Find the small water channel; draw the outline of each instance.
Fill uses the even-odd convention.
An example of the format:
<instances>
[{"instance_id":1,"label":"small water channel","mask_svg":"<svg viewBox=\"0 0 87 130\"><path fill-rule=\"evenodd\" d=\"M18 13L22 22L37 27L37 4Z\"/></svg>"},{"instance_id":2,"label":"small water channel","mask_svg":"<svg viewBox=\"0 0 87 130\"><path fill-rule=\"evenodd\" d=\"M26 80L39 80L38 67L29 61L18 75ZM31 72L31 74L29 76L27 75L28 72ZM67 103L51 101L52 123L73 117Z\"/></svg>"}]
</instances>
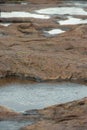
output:
<instances>
[{"instance_id":1,"label":"small water channel","mask_svg":"<svg viewBox=\"0 0 87 130\"><path fill-rule=\"evenodd\" d=\"M85 85L78 84L74 83L67 82L59 83L27 83L11 82L11 83L7 81L8 82L4 84L0 84L0 105L4 105L13 109L17 111L22 112L28 110L35 109L39 109L43 108L56 104L64 103L70 101L76 100L87 96L87 86Z\"/></svg>"}]
</instances>

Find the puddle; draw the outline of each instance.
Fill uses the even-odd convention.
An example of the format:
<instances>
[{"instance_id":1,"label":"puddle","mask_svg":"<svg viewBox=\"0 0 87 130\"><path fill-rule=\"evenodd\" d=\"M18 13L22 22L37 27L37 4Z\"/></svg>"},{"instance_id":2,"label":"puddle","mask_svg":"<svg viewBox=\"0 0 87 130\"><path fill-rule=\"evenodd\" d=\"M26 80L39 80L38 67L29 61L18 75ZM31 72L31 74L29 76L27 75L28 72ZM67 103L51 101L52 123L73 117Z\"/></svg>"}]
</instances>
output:
<instances>
[{"instance_id":1,"label":"puddle","mask_svg":"<svg viewBox=\"0 0 87 130\"><path fill-rule=\"evenodd\" d=\"M72 15L87 15L87 13L84 9L77 7L56 7L52 8L48 8L44 9L36 10L37 13L43 14L56 15L54 14L59 15L67 15L65 14Z\"/></svg>"},{"instance_id":2,"label":"puddle","mask_svg":"<svg viewBox=\"0 0 87 130\"><path fill-rule=\"evenodd\" d=\"M70 25L83 24L87 24L87 19L83 20L78 18L75 18L71 16L70 17L69 15L67 20L61 20L57 22L61 25Z\"/></svg>"},{"instance_id":3,"label":"puddle","mask_svg":"<svg viewBox=\"0 0 87 130\"><path fill-rule=\"evenodd\" d=\"M0 105L3 105L20 112L23 112L27 110L35 109L39 109L43 108L56 104L64 103L70 101L76 100L87 96L87 86L79 84L64 82L66 83L57 83L59 84L53 83L26 83L28 84L17 83L13 82L15 83L7 83L3 85L4 84L0 84Z\"/></svg>"},{"instance_id":4,"label":"puddle","mask_svg":"<svg viewBox=\"0 0 87 130\"><path fill-rule=\"evenodd\" d=\"M26 5L29 4L25 2L21 2L21 5Z\"/></svg>"},{"instance_id":5,"label":"puddle","mask_svg":"<svg viewBox=\"0 0 87 130\"><path fill-rule=\"evenodd\" d=\"M47 15L35 14L27 12L19 12L13 11L15 12L1 12L1 13L0 17L3 18L20 18L18 17L22 18L20 17L25 18L29 18L29 17L43 19L49 19L51 17Z\"/></svg>"},{"instance_id":6,"label":"puddle","mask_svg":"<svg viewBox=\"0 0 87 130\"><path fill-rule=\"evenodd\" d=\"M47 34L49 36L53 36L59 34L66 32L60 29L51 29L53 30L45 31L44 30L45 36Z\"/></svg>"},{"instance_id":7,"label":"puddle","mask_svg":"<svg viewBox=\"0 0 87 130\"><path fill-rule=\"evenodd\" d=\"M18 121L20 122L14 121L0 121L0 130L18 130L22 127L26 126L27 125L31 125L33 123L29 121Z\"/></svg>"},{"instance_id":8,"label":"puddle","mask_svg":"<svg viewBox=\"0 0 87 130\"><path fill-rule=\"evenodd\" d=\"M9 27L8 26L12 24L10 23L0 23L1 26Z\"/></svg>"}]
</instances>

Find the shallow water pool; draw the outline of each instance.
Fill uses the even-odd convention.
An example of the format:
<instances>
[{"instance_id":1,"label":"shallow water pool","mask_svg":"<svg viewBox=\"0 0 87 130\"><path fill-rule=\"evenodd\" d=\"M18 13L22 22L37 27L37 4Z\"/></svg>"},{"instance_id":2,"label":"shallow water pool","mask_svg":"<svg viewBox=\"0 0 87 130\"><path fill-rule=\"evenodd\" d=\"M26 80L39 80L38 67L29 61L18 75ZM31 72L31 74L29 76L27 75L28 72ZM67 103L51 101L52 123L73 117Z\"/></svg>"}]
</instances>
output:
<instances>
[{"instance_id":1,"label":"shallow water pool","mask_svg":"<svg viewBox=\"0 0 87 130\"><path fill-rule=\"evenodd\" d=\"M87 24L87 19L82 20L84 19L75 18L71 16L66 17L69 19L65 20L61 20L57 22L61 25L70 25L83 24Z\"/></svg>"},{"instance_id":2,"label":"shallow water pool","mask_svg":"<svg viewBox=\"0 0 87 130\"><path fill-rule=\"evenodd\" d=\"M22 12L17 11L13 11L11 12L1 12L0 17L1 18L34 18L45 19L49 19L51 17L47 15L42 15L38 14L34 13L36 14L27 12L20 11Z\"/></svg>"},{"instance_id":3,"label":"shallow water pool","mask_svg":"<svg viewBox=\"0 0 87 130\"><path fill-rule=\"evenodd\" d=\"M87 86L79 84L73 83L65 82L63 83L26 83L28 84L12 83L10 85L10 83L2 85L0 85L0 105L4 105L13 109L17 111L24 112L22 111L33 109L39 109L43 108L56 104L64 103L70 101L76 100L87 96Z\"/></svg>"},{"instance_id":4,"label":"shallow water pool","mask_svg":"<svg viewBox=\"0 0 87 130\"><path fill-rule=\"evenodd\" d=\"M62 15L66 15L64 14L68 15L66 14L71 15L87 15L87 13L83 8L77 7L55 7L51 8L47 8L38 10L35 11L40 14L44 14L55 15L53 14Z\"/></svg>"}]
</instances>

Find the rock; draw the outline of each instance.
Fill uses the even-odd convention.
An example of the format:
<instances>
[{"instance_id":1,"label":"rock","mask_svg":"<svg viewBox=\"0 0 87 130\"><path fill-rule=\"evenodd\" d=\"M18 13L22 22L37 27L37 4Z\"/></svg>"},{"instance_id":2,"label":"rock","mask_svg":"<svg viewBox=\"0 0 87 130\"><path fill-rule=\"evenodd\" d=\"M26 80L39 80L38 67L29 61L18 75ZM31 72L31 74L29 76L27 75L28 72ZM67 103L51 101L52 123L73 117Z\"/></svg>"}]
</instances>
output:
<instances>
[{"instance_id":1,"label":"rock","mask_svg":"<svg viewBox=\"0 0 87 130\"><path fill-rule=\"evenodd\" d=\"M13 76L21 78L25 78L36 81L51 80L57 80L55 81L64 80L71 80L82 81L86 81L87 77L87 49L87 43L86 45L87 37L86 25L78 26L74 29L58 36L52 37L47 37L43 36L43 29L41 30L40 26L32 21L32 22L24 24L18 24L14 25L14 24L8 27L8 31L5 27L0 27L3 29L1 29L4 34L8 34L5 38L4 36L0 37L0 47L1 45L0 52L0 77L6 77ZM42 23L44 28L48 25L44 23L46 22ZM38 21L37 19L37 23L41 21L40 20ZM82 29L82 34L81 32Z\"/></svg>"},{"instance_id":2,"label":"rock","mask_svg":"<svg viewBox=\"0 0 87 130\"><path fill-rule=\"evenodd\" d=\"M0 106L0 120L6 120L13 119L20 115L20 114L14 111L9 108L2 106Z\"/></svg>"},{"instance_id":3,"label":"rock","mask_svg":"<svg viewBox=\"0 0 87 130\"><path fill-rule=\"evenodd\" d=\"M25 121L29 120L30 121L34 121L32 122L40 120L41 115L38 113L38 110L33 110L27 111L23 113L20 113L13 110L4 106L0 106L0 120L3 121L3 120L8 121L8 120L15 121L15 120L18 121Z\"/></svg>"},{"instance_id":4,"label":"rock","mask_svg":"<svg viewBox=\"0 0 87 130\"><path fill-rule=\"evenodd\" d=\"M7 27L0 25L0 78L12 77L23 78L40 82L41 81L66 81L64 80L83 82L87 83L87 25L73 25L61 26L57 23L57 19L62 19L62 17L53 16L52 18L48 19L43 19L25 18L0 18L0 22L12 22L12 24ZM47 129L54 130L87 130L87 98L83 98L85 99L64 104L58 105L40 110L35 110L27 111L24 113L18 113L11 110L2 106L0 108L0 120L35 120L36 124L22 128L22 130L49 130ZM27 5L17 4L13 6L11 4L7 4L0 5L0 11L24 11L29 12L34 11L41 8L52 7L63 1L57 0L26 0L30 3ZM49 30L55 28L69 28L69 30L62 34L57 35L53 36L49 36L49 37L44 35L44 30ZM82 16L77 16L80 17Z\"/></svg>"},{"instance_id":5,"label":"rock","mask_svg":"<svg viewBox=\"0 0 87 130\"><path fill-rule=\"evenodd\" d=\"M2 106L0 106L0 112L12 112L14 111L9 108Z\"/></svg>"},{"instance_id":6,"label":"rock","mask_svg":"<svg viewBox=\"0 0 87 130\"><path fill-rule=\"evenodd\" d=\"M87 98L82 99L77 101L74 101L69 103L61 104L56 106L56 105L52 107L46 108L42 110L39 111L43 114L43 119L35 124L30 126L27 126L23 128L20 129L23 130L49 130L47 129L54 130L86 130L87 128Z\"/></svg>"}]
</instances>

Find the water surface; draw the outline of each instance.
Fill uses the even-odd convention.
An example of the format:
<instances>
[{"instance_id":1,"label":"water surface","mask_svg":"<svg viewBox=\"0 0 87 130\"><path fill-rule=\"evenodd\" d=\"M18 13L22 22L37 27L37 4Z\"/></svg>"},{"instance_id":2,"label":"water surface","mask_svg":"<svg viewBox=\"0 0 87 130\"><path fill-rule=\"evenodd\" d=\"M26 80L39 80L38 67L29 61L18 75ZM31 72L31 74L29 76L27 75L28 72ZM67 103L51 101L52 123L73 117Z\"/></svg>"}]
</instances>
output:
<instances>
[{"instance_id":1,"label":"water surface","mask_svg":"<svg viewBox=\"0 0 87 130\"><path fill-rule=\"evenodd\" d=\"M68 15L66 14L71 15L87 15L87 13L83 8L77 7L55 7L51 8L47 8L38 10L35 11L40 14L44 14L55 15L53 14L62 15L66 15L64 14Z\"/></svg>"},{"instance_id":2,"label":"water surface","mask_svg":"<svg viewBox=\"0 0 87 130\"><path fill-rule=\"evenodd\" d=\"M36 14L27 12L20 11L22 12L18 11L13 11L11 12L1 12L0 17L3 18L30 18L28 17L34 18L45 19L49 19L51 17L47 15Z\"/></svg>"},{"instance_id":3,"label":"water surface","mask_svg":"<svg viewBox=\"0 0 87 130\"><path fill-rule=\"evenodd\" d=\"M22 112L26 110L35 109L39 109L43 108L56 104L64 103L70 101L76 100L87 96L87 86L79 84L66 82L62 83L29 83L25 84L21 83L18 83L14 82L16 83L1 84L0 91L0 105L4 105L11 108L12 109Z\"/></svg>"},{"instance_id":4,"label":"water surface","mask_svg":"<svg viewBox=\"0 0 87 130\"><path fill-rule=\"evenodd\" d=\"M22 127L26 126L27 125L31 125L33 123L29 121L18 121L20 122L14 121L0 121L0 130L18 130Z\"/></svg>"},{"instance_id":5,"label":"water surface","mask_svg":"<svg viewBox=\"0 0 87 130\"><path fill-rule=\"evenodd\" d=\"M66 17L69 19L64 20L60 20L57 22L61 25L70 25L83 24L87 24L87 19L83 19L85 20L79 18L75 18L71 16Z\"/></svg>"},{"instance_id":6,"label":"water surface","mask_svg":"<svg viewBox=\"0 0 87 130\"><path fill-rule=\"evenodd\" d=\"M61 29L55 28L56 29L52 29L48 31L44 30L46 31L43 32L49 36L53 36L59 34L66 32L65 31Z\"/></svg>"}]
</instances>

